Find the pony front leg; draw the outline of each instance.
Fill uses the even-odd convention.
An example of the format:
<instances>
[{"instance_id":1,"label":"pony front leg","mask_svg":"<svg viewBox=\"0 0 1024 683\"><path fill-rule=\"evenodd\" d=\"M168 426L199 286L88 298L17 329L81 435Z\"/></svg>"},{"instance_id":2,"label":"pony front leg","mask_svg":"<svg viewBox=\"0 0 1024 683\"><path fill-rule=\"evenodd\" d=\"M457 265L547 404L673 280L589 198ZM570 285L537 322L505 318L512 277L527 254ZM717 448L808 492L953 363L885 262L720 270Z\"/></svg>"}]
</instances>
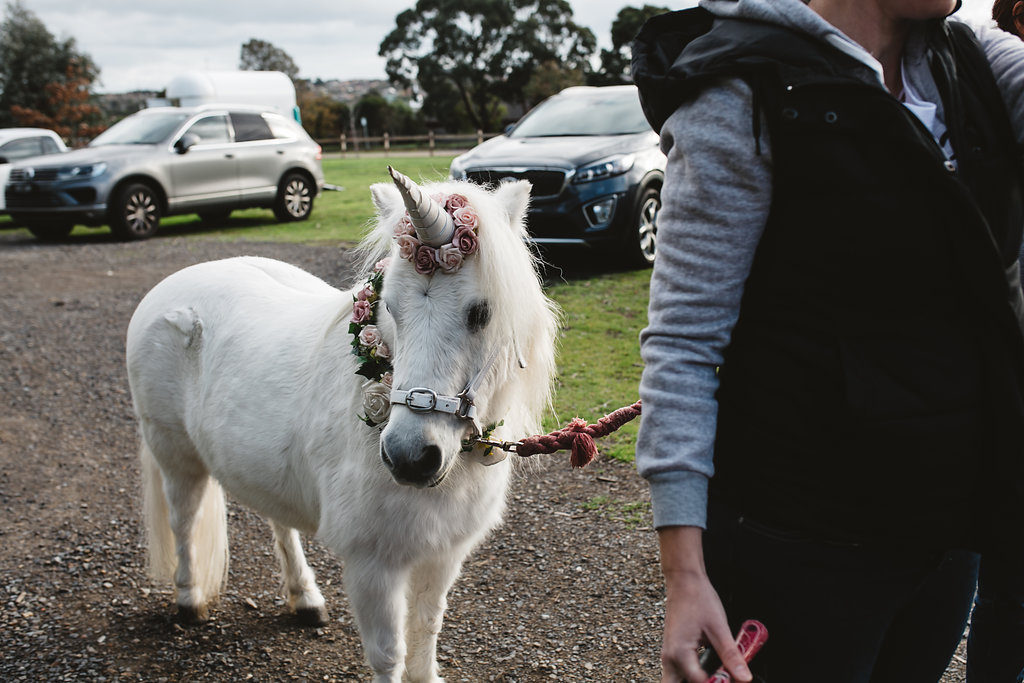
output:
<instances>
[{"instance_id":1,"label":"pony front leg","mask_svg":"<svg viewBox=\"0 0 1024 683\"><path fill-rule=\"evenodd\" d=\"M404 626L406 611L406 588L408 580L407 570L382 564L371 558L349 558L344 569L344 581L346 590L360 633L367 660L375 675L374 683L401 683L403 674L406 649L404 634Z\"/></svg>"},{"instance_id":2,"label":"pony front leg","mask_svg":"<svg viewBox=\"0 0 1024 683\"><path fill-rule=\"evenodd\" d=\"M328 616L324 599L315 582L315 574L306 561L297 530L280 524L272 520L270 522L275 538L275 550L281 565L284 586L290 606L294 609L299 621L306 625L319 626L328 623Z\"/></svg>"},{"instance_id":3,"label":"pony front leg","mask_svg":"<svg viewBox=\"0 0 1024 683\"><path fill-rule=\"evenodd\" d=\"M414 569L410 579L408 592L409 612L407 627L408 653L406 659L406 666L410 682L442 683L436 659L436 645L447 604L447 595L459 573L465 553L457 550L449 554L439 555L421 563Z\"/></svg>"}]
</instances>

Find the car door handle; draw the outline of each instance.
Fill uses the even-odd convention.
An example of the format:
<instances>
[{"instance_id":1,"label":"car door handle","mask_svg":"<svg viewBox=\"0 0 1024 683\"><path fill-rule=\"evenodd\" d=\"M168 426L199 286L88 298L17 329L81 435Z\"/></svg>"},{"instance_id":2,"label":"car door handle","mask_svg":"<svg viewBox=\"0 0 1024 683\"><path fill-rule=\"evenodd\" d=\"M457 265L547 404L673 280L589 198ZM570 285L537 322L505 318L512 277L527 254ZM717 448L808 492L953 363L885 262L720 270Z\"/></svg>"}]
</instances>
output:
<instances>
[{"instance_id":1,"label":"car door handle","mask_svg":"<svg viewBox=\"0 0 1024 683\"><path fill-rule=\"evenodd\" d=\"M230 154L225 154L225 158L229 159L233 159L234 157L234 155L229 153Z\"/></svg>"},{"instance_id":2,"label":"car door handle","mask_svg":"<svg viewBox=\"0 0 1024 683\"><path fill-rule=\"evenodd\" d=\"M283 155L284 153L284 151L282 150L276 150L276 153L279 155Z\"/></svg>"}]
</instances>

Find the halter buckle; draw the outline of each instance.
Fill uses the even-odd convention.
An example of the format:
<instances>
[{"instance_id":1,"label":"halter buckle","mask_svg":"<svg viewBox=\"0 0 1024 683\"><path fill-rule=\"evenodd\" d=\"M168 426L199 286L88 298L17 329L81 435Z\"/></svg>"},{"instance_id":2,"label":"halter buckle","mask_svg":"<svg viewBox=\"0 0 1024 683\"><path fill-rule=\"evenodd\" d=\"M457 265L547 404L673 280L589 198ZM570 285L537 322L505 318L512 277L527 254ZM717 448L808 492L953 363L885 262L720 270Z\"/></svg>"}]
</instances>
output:
<instances>
[{"instance_id":1,"label":"halter buckle","mask_svg":"<svg viewBox=\"0 0 1024 683\"><path fill-rule=\"evenodd\" d=\"M421 387L418 387L407 390L404 403L411 410L418 412L429 412L434 410L437 404L437 393L429 388Z\"/></svg>"}]
</instances>

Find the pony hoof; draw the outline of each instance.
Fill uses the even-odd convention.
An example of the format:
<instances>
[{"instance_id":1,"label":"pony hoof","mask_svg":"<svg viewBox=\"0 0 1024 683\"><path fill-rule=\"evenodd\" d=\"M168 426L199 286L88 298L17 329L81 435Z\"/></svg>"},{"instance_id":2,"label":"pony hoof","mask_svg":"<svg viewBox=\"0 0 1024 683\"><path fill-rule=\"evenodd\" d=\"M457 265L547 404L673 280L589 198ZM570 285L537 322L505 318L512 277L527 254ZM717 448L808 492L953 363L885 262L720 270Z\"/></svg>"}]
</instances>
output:
<instances>
[{"instance_id":1,"label":"pony hoof","mask_svg":"<svg viewBox=\"0 0 1024 683\"><path fill-rule=\"evenodd\" d=\"M205 623L209 620L209 611L207 606L188 606L179 604L177 607L177 620L181 623L188 625L193 625Z\"/></svg>"},{"instance_id":2,"label":"pony hoof","mask_svg":"<svg viewBox=\"0 0 1024 683\"><path fill-rule=\"evenodd\" d=\"M303 626L316 627L327 625L329 621L328 613L325 606L309 607L296 609L295 613L297 621Z\"/></svg>"}]
</instances>

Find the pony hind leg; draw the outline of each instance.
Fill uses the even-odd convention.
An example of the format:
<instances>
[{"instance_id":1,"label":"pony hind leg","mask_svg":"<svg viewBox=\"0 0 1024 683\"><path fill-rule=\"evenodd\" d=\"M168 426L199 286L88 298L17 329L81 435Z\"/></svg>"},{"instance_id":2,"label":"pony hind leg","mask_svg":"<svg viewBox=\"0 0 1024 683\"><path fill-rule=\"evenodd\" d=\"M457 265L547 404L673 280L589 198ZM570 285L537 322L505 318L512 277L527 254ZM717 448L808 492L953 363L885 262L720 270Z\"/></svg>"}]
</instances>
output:
<instances>
[{"instance_id":1,"label":"pony hind leg","mask_svg":"<svg viewBox=\"0 0 1024 683\"><path fill-rule=\"evenodd\" d=\"M281 565L284 589L290 605L295 611L297 618L302 624L310 626L323 626L329 621L324 599L316 584L313 570L309 567L302 549L298 531L270 520L275 540L275 551Z\"/></svg>"},{"instance_id":2,"label":"pony hind leg","mask_svg":"<svg viewBox=\"0 0 1024 683\"><path fill-rule=\"evenodd\" d=\"M408 590L408 618L406 632L407 647L406 666L409 680L414 682L435 683L443 682L439 675L439 669L436 658L436 646L447 604L447 595L459 574L465 553L458 548L449 554L438 555L422 562L414 568L410 578Z\"/></svg>"},{"instance_id":3,"label":"pony hind leg","mask_svg":"<svg viewBox=\"0 0 1024 683\"><path fill-rule=\"evenodd\" d=\"M151 570L157 578L173 578L179 619L187 624L207 621L209 605L217 601L227 576L228 554L225 501L223 491L197 460L180 453L173 457L156 457L144 437L141 450L146 519L150 542Z\"/></svg>"}]
</instances>

